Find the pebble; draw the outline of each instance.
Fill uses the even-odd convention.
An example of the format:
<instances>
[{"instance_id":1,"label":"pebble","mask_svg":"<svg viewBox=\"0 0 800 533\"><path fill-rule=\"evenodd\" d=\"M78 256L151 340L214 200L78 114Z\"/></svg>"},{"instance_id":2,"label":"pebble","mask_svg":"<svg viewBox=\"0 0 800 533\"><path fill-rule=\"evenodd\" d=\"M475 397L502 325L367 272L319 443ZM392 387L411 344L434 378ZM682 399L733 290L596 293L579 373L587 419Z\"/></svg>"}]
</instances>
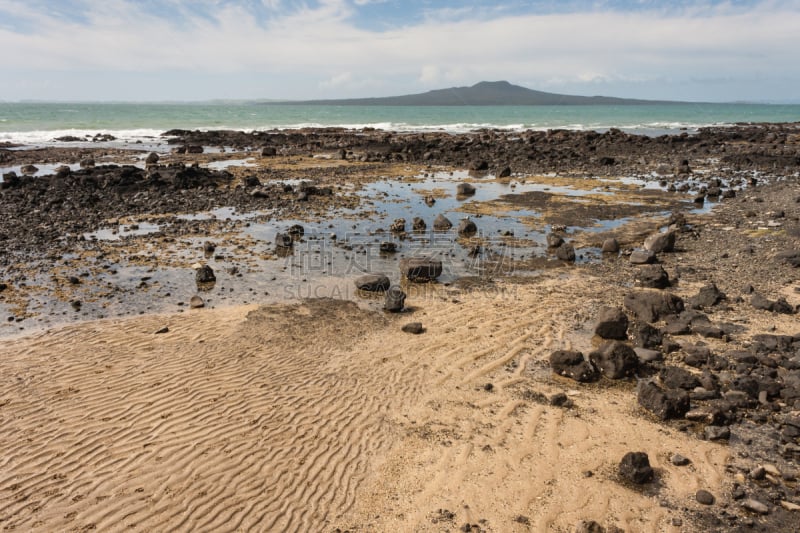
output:
<instances>
[{"instance_id":1,"label":"pebble","mask_svg":"<svg viewBox=\"0 0 800 533\"><path fill-rule=\"evenodd\" d=\"M695 497L698 503L705 505L712 505L715 501L715 497L709 492L702 489L697 491Z\"/></svg>"},{"instance_id":2,"label":"pebble","mask_svg":"<svg viewBox=\"0 0 800 533\"><path fill-rule=\"evenodd\" d=\"M169 332L169 330L168 326L164 326L156 331L155 330L155 334L163 334Z\"/></svg>"},{"instance_id":3,"label":"pebble","mask_svg":"<svg viewBox=\"0 0 800 533\"><path fill-rule=\"evenodd\" d=\"M422 334L425 330L421 322L412 322L402 326L402 331L408 333L417 335Z\"/></svg>"},{"instance_id":4,"label":"pebble","mask_svg":"<svg viewBox=\"0 0 800 533\"><path fill-rule=\"evenodd\" d=\"M781 507L788 511L800 511L800 505L787 501L784 500L780 502Z\"/></svg>"},{"instance_id":5,"label":"pebble","mask_svg":"<svg viewBox=\"0 0 800 533\"><path fill-rule=\"evenodd\" d=\"M763 480L765 476L766 472L765 468L763 466L759 466L750 471L749 476L751 479L756 480Z\"/></svg>"},{"instance_id":6,"label":"pebble","mask_svg":"<svg viewBox=\"0 0 800 533\"><path fill-rule=\"evenodd\" d=\"M769 513L769 508L767 505L760 501L751 498L744 500L741 504L743 508L755 513L765 515Z\"/></svg>"},{"instance_id":7,"label":"pebble","mask_svg":"<svg viewBox=\"0 0 800 533\"><path fill-rule=\"evenodd\" d=\"M671 458L671 461L673 465L678 466L685 466L691 463L691 460L679 454L673 454Z\"/></svg>"}]
</instances>

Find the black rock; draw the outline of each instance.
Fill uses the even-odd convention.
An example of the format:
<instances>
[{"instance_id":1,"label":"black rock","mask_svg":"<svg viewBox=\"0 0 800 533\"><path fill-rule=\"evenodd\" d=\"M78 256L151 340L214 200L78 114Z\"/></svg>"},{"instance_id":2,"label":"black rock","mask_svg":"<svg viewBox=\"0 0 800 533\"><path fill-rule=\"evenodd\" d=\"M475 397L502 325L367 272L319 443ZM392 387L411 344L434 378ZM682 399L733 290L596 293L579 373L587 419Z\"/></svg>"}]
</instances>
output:
<instances>
[{"instance_id":1,"label":"black rock","mask_svg":"<svg viewBox=\"0 0 800 533\"><path fill-rule=\"evenodd\" d=\"M655 233L648 236L644 243L644 249L651 251L656 254L664 252L671 252L674 250L675 240L675 231L669 230L671 231Z\"/></svg>"},{"instance_id":2,"label":"black rock","mask_svg":"<svg viewBox=\"0 0 800 533\"><path fill-rule=\"evenodd\" d=\"M452 228L453 225L451 221L442 214L438 214L433 223L434 230L439 231L446 231Z\"/></svg>"},{"instance_id":3,"label":"black rock","mask_svg":"<svg viewBox=\"0 0 800 533\"><path fill-rule=\"evenodd\" d=\"M627 481L637 484L644 484L653 480L654 476L654 472L650 465L648 455L643 452L628 452L622 459L618 468L618 472L621 478Z\"/></svg>"},{"instance_id":4,"label":"black rock","mask_svg":"<svg viewBox=\"0 0 800 533\"><path fill-rule=\"evenodd\" d=\"M698 293L698 294L690 298L689 305L692 309L700 309L713 307L726 298L726 295L719 290L714 283L709 283L701 288Z\"/></svg>"},{"instance_id":5,"label":"black rock","mask_svg":"<svg viewBox=\"0 0 800 533\"><path fill-rule=\"evenodd\" d=\"M291 248L293 245L293 238L289 234L285 233L277 233L275 237L275 243L278 248Z\"/></svg>"},{"instance_id":6,"label":"black rock","mask_svg":"<svg viewBox=\"0 0 800 533\"><path fill-rule=\"evenodd\" d=\"M672 389L663 389L651 382L639 382L637 399L640 405L663 420L678 418L682 418L689 410L690 404L690 399L687 391Z\"/></svg>"},{"instance_id":7,"label":"black rock","mask_svg":"<svg viewBox=\"0 0 800 533\"><path fill-rule=\"evenodd\" d=\"M217 281L213 269L208 265L204 265L197 269L195 277L196 283L211 283Z\"/></svg>"},{"instance_id":8,"label":"black rock","mask_svg":"<svg viewBox=\"0 0 800 533\"><path fill-rule=\"evenodd\" d=\"M659 372L659 377L662 384L668 389L683 389L689 391L701 386L700 380L695 375L688 371L678 367L670 366L666 366Z\"/></svg>"},{"instance_id":9,"label":"black rock","mask_svg":"<svg viewBox=\"0 0 800 533\"><path fill-rule=\"evenodd\" d=\"M456 190L458 196L469 196L475 194L476 190L475 187L468 183L459 183Z\"/></svg>"},{"instance_id":10,"label":"black rock","mask_svg":"<svg viewBox=\"0 0 800 533\"><path fill-rule=\"evenodd\" d=\"M581 352L576 351L558 350L550 354L550 364L553 372L561 376L567 377L579 382L590 382L596 380L598 376L598 372L592 363L586 360Z\"/></svg>"},{"instance_id":11,"label":"black rock","mask_svg":"<svg viewBox=\"0 0 800 533\"><path fill-rule=\"evenodd\" d=\"M401 328L404 332L412 334L416 334L416 335L424 333L425 329L422 324L423 323L417 322L413 322L406 324Z\"/></svg>"},{"instance_id":12,"label":"black rock","mask_svg":"<svg viewBox=\"0 0 800 533\"><path fill-rule=\"evenodd\" d=\"M404 308L404 306L406 295L399 286L396 285L389 288L386 292L384 310L391 312L401 312Z\"/></svg>"},{"instance_id":13,"label":"black rock","mask_svg":"<svg viewBox=\"0 0 800 533\"><path fill-rule=\"evenodd\" d=\"M603 345L597 350L590 353L589 359L602 374L611 379L620 379L634 375L639 365L639 359L632 347L624 343L617 341L611 341Z\"/></svg>"},{"instance_id":14,"label":"black rock","mask_svg":"<svg viewBox=\"0 0 800 533\"><path fill-rule=\"evenodd\" d=\"M477 227L475 223L469 219L462 219L459 224L458 229L458 235L462 237L468 237L474 235L477 231Z\"/></svg>"},{"instance_id":15,"label":"black rock","mask_svg":"<svg viewBox=\"0 0 800 533\"><path fill-rule=\"evenodd\" d=\"M547 246L550 248L557 248L561 246L564 242L563 236L557 233L549 233L546 237Z\"/></svg>"},{"instance_id":16,"label":"black rock","mask_svg":"<svg viewBox=\"0 0 800 533\"><path fill-rule=\"evenodd\" d=\"M426 257L413 257L400 260L400 267L401 275L410 281L421 282L432 281L439 277L443 270L442 261Z\"/></svg>"},{"instance_id":17,"label":"black rock","mask_svg":"<svg viewBox=\"0 0 800 533\"><path fill-rule=\"evenodd\" d=\"M381 292L389 290L391 284L388 276L381 274L367 274L356 278L355 283L357 289L372 292Z\"/></svg>"},{"instance_id":18,"label":"black rock","mask_svg":"<svg viewBox=\"0 0 800 533\"><path fill-rule=\"evenodd\" d=\"M624 299L624 304L625 308L634 314L639 321L646 322L653 322L664 316L677 314L683 311L684 307L682 299L677 296L663 291L643 289L643 290L634 291L627 294Z\"/></svg>"},{"instance_id":19,"label":"black rock","mask_svg":"<svg viewBox=\"0 0 800 533\"><path fill-rule=\"evenodd\" d=\"M575 248L570 243L562 243L556 250L556 257L561 260L567 262L574 262L576 258Z\"/></svg>"},{"instance_id":20,"label":"black rock","mask_svg":"<svg viewBox=\"0 0 800 533\"><path fill-rule=\"evenodd\" d=\"M637 287L660 289L664 289L670 286L670 280L668 274L661 265L648 265L646 264L639 267L635 276L634 282Z\"/></svg>"},{"instance_id":21,"label":"black rock","mask_svg":"<svg viewBox=\"0 0 800 533\"><path fill-rule=\"evenodd\" d=\"M703 505L710 505L714 504L715 500L714 496L709 492L705 490L701 489L696 492L696 498L697 502Z\"/></svg>"},{"instance_id":22,"label":"black rock","mask_svg":"<svg viewBox=\"0 0 800 533\"><path fill-rule=\"evenodd\" d=\"M613 307L604 307L599 312L595 329L595 334L604 339L612 339L623 340L627 338L628 320L627 316L622 309Z\"/></svg>"}]
</instances>

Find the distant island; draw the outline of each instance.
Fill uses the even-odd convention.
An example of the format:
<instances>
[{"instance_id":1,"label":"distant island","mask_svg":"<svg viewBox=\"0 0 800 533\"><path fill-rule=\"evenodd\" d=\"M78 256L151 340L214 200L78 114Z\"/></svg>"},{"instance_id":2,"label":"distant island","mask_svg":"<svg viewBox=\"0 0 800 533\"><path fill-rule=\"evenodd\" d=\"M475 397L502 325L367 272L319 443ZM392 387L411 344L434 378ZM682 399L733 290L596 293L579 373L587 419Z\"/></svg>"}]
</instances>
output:
<instances>
[{"instance_id":1,"label":"distant island","mask_svg":"<svg viewBox=\"0 0 800 533\"><path fill-rule=\"evenodd\" d=\"M659 104L676 104L681 102L633 99L602 96L580 96L543 92L512 84L507 81L482 81L470 87L455 87L429 91L424 93L387 97L271 102L262 102L269 105L280 104L319 105L406 106L477 106L524 105L636 105Z\"/></svg>"}]
</instances>

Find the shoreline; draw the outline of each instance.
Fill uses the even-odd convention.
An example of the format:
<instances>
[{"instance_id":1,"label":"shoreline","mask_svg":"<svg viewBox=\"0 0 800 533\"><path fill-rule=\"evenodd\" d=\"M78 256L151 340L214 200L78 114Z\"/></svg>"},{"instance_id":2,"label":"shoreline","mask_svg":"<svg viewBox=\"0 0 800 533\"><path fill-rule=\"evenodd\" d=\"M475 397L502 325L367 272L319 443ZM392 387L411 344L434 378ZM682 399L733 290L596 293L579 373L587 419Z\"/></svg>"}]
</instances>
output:
<instances>
[{"instance_id":1,"label":"shoreline","mask_svg":"<svg viewBox=\"0 0 800 533\"><path fill-rule=\"evenodd\" d=\"M143 168L113 164L124 153L58 148L2 152L21 164L96 162L50 176L9 180L0 192L3 275L0 306L16 305L14 326L32 324L40 317L77 317L82 321L4 337L0 347L0 369L10 380L0 399L1 435L0 524L35 531L93 527L100 530L224 528L343 531L416 530L573 531L580 521L595 521L609 531L791 531L799 508L800 398L797 255L800 251L800 131L794 126L742 126L655 139L621 133L553 132L519 136L490 131L454 136L316 131L257 136L239 132L182 132L172 147L202 146L202 153L169 153ZM637 348L636 370L619 380L604 374L585 384L553 372L552 355L561 349L593 354L607 343L594 333L607 306L626 315L624 345ZM408 293L404 313L385 313L381 295L359 299L352 264L385 273ZM439 283L413 285L400 275L401 260L438 251L445 267ZM686 397L691 410L663 421L639 393L647 381ZM647 453L655 477L641 485L620 478L619 461L630 451ZM316 298L274 302L291 283L345 290L345 299ZM440 213L474 221L483 232L468 236L428 231ZM648 317L637 300L656 294L680 300L683 311ZM654 253L654 263L638 265L646 241L669 230L675 243ZM299 224L304 231L284 257L277 235ZM217 284L206 292L194 279L201 265L213 265ZM190 297L200 295L207 306L190 310ZM411 218L421 218L429 227L415 234ZM422 324L420 335L402 330L410 321ZM476 189L469 197L456 194L465 183ZM599 251L613 237L620 251ZM386 241L396 244L397 252L378 252ZM389 230L402 216L409 228ZM432 245L448 234L444 249Z\"/></svg>"}]
</instances>

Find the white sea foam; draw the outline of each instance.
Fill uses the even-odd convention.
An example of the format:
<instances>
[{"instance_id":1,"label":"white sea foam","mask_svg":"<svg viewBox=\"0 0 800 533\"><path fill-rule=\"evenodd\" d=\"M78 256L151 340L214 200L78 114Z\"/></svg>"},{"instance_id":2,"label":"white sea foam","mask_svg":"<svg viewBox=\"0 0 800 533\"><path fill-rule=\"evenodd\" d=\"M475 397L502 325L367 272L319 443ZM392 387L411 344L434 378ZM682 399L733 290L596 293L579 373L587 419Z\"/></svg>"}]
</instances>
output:
<instances>
[{"instance_id":1,"label":"white sea foam","mask_svg":"<svg viewBox=\"0 0 800 533\"><path fill-rule=\"evenodd\" d=\"M159 139L164 130L148 129L113 130L98 129L94 130L62 129L60 130L45 130L0 132L0 142L4 141L28 145L49 144L55 142L57 138L70 136L85 139L89 142L96 134L114 136L118 141L127 142L132 142L148 140L151 142Z\"/></svg>"}]
</instances>

